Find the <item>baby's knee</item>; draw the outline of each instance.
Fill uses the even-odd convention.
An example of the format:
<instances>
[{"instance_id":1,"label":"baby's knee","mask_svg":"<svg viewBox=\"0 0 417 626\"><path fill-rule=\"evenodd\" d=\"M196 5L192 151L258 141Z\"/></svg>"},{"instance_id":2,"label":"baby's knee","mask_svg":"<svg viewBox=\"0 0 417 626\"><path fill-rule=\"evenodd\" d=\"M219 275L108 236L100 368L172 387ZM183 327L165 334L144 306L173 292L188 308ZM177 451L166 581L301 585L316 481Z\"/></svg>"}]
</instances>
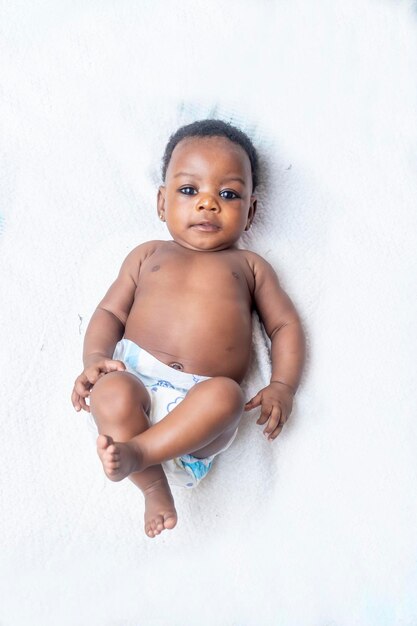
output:
<instances>
[{"instance_id":1,"label":"baby's knee","mask_svg":"<svg viewBox=\"0 0 417 626\"><path fill-rule=\"evenodd\" d=\"M211 391L215 393L215 401L223 406L225 410L231 415L236 413L240 414L244 407L244 397L243 392L239 384L231 378L225 377L216 377L211 379L212 385Z\"/></svg>"},{"instance_id":2,"label":"baby's knee","mask_svg":"<svg viewBox=\"0 0 417 626\"><path fill-rule=\"evenodd\" d=\"M131 418L132 412L137 411L138 407L143 407L146 412L149 408L150 400L147 391L140 381L135 378L132 374L125 372L110 372L98 380L91 391L90 398L90 406L92 414L106 421L120 424Z\"/></svg>"}]
</instances>

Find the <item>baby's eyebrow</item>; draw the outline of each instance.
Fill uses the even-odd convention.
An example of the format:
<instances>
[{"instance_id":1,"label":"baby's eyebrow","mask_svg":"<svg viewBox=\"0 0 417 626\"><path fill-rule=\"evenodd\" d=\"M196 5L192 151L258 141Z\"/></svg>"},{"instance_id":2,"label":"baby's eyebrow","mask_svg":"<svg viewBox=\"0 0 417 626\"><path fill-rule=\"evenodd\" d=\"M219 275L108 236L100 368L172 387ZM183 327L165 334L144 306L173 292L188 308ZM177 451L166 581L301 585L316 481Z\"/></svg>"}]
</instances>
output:
<instances>
[{"instance_id":1,"label":"baby's eyebrow","mask_svg":"<svg viewBox=\"0 0 417 626\"><path fill-rule=\"evenodd\" d=\"M193 176L197 179L201 179L200 178L198 175L190 173L184 172L178 172L178 173L174 175L174 179L175 177L184 176Z\"/></svg>"},{"instance_id":2,"label":"baby's eyebrow","mask_svg":"<svg viewBox=\"0 0 417 626\"><path fill-rule=\"evenodd\" d=\"M222 182L236 181L241 182L244 186L245 184L245 180L239 176L233 175L232 175L222 179Z\"/></svg>"},{"instance_id":3,"label":"baby's eyebrow","mask_svg":"<svg viewBox=\"0 0 417 626\"><path fill-rule=\"evenodd\" d=\"M244 185L245 185L245 180L239 176L235 175L230 175L229 177L223 178L221 182L237 181ZM174 178L181 176L188 176L193 177L199 180L202 179L196 174L184 172L178 172L178 173L174 175Z\"/></svg>"}]
</instances>

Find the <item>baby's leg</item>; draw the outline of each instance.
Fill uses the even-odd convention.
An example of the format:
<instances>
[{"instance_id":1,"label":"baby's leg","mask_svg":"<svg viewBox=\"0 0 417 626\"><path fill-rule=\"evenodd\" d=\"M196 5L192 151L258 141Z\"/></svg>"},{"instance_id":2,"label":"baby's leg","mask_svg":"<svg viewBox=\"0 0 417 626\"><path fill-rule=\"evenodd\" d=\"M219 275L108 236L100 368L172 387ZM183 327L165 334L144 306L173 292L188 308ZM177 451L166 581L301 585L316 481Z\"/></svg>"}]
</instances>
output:
<instances>
[{"instance_id":1,"label":"baby's leg","mask_svg":"<svg viewBox=\"0 0 417 626\"><path fill-rule=\"evenodd\" d=\"M201 459L206 455L213 454L222 448L235 430L242 415L244 404L243 394L239 385L231 379L223 377L216 377L199 383L188 392L184 400L178 405L163 419L125 443L117 443L108 457L110 460L113 453L120 463L110 473L113 480L121 480L133 471L140 471L151 466L185 454L193 454Z\"/></svg>"},{"instance_id":2,"label":"baby's leg","mask_svg":"<svg viewBox=\"0 0 417 626\"><path fill-rule=\"evenodd\" d=\"M99 379L92 389L90 400L91 411L97 424L100 435L97 441L97 451L102 461L111 451L114 447L112 437L123 443L149 428L150 424L146 413L149 409L150 399L147 391L142 383L132 374L124 372L112 372ZM142 471L133 473L128 476L132 482L141 489L145 497L145 533L152 538L166 528L173 528L178 520L172 495L165 474L161 465L154 465ZM112 455L112 459L107 466L103 463L106 473L110 470L117 470L119 463L116 455Z\"/></svg>"}]
</instances>

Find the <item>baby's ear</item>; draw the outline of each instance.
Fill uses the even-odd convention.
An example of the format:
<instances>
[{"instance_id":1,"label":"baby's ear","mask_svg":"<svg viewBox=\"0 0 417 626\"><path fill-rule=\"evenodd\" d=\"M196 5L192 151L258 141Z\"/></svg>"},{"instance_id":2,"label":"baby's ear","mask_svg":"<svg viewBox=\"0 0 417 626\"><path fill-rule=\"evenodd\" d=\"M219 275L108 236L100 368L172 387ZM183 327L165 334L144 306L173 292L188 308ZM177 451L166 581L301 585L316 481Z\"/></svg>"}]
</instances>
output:
<instances>
[{"instance_id":1,"label":"baby's ear","mask_svg":"<svg viewBox=\"0 0 417 626\"><path fill-rule=\"evenodd\" d=\"M257 201L256 197L252 195L251 197L251 201L249 210L248 214L247 223L245 228L245 232L249 230L253 221L256 211L257 205Z\"/></svg>"},{"instance_id":2,"label":"baby's ear","mask_svg":"<svg viewBox=\"0 0 417 626\"><path fill-rule=\"evenodd\" d=\"M157 199L157 210L159 218L163 221L165 221L165 197L166 189L165 187L161 185L158 190Z\"/></svg>"}]
</instances>

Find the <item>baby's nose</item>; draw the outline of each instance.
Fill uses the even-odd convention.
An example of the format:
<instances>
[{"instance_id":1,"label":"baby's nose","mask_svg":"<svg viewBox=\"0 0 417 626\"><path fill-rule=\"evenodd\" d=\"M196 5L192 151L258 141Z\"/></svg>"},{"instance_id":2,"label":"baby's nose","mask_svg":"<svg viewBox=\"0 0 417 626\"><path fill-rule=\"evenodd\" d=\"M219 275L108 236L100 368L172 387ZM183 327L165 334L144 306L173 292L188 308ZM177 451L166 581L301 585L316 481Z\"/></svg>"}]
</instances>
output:
<instances>
[{"instance_id":1,"label":"baby's nose","mask_svg":"<svg viewBox=\"0 0 417 626\"><path fill-rule=\"evenodd\" d=\"M220 206L217 199L213 195L207 194L205 196L201 196L198 201L197 206L197 210L203 210L218 211L220 210Z\"/></svg>"}]
</instances>

